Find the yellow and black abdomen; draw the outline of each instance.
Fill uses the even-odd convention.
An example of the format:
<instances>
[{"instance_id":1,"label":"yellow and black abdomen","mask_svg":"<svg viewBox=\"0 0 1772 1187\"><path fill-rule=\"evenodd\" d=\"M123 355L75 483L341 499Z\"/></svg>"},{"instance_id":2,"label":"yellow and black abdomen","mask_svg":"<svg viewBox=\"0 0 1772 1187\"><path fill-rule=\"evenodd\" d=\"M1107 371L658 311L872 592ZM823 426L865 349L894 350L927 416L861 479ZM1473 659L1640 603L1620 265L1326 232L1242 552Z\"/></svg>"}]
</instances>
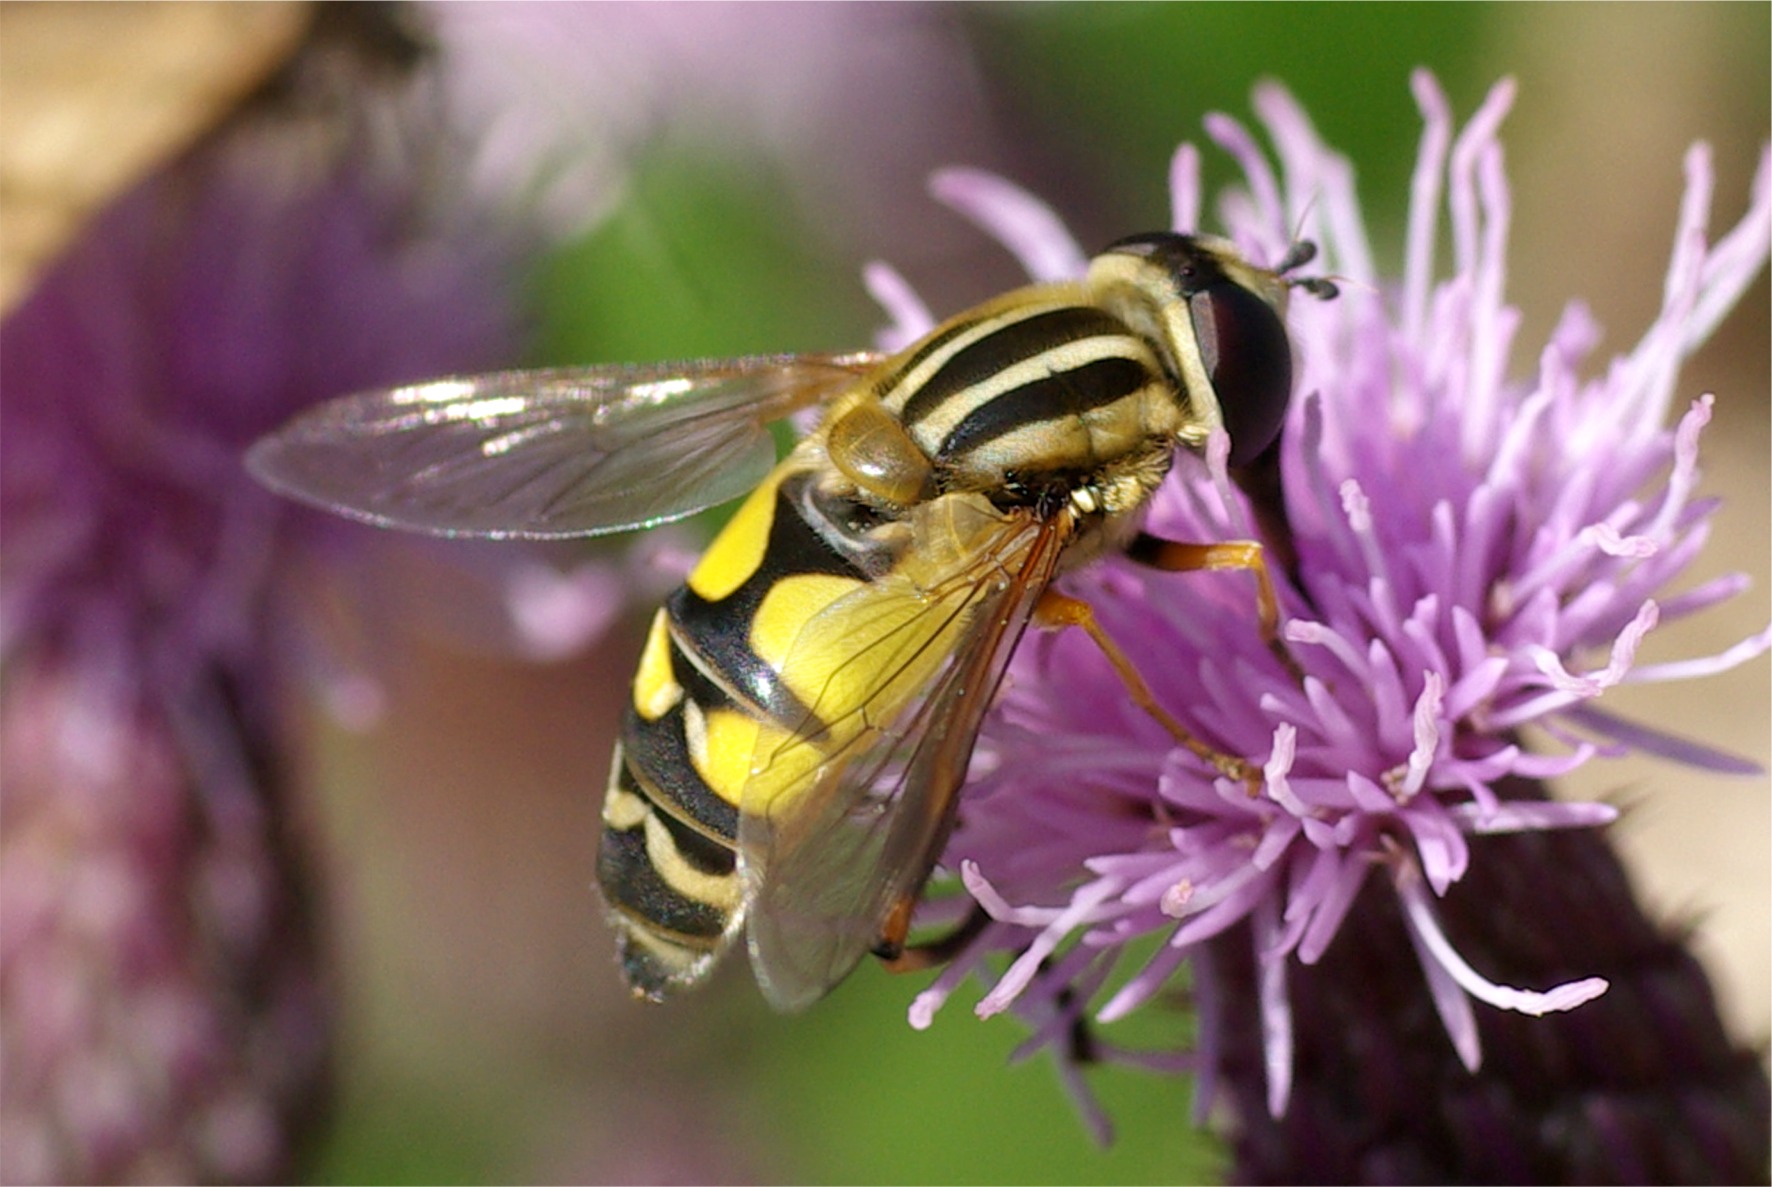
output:
<instances>
[{"instance_id":1,"label":"yellow and black abdomen","mask_svg":"<svg viewBox=\"0 0 1772 1187\"><path fill-rule=\"evenodd\" d=\"M624 971L636 991L655 998L700 978L742 923L743 892L735 858L740 802L757 754L799 738L803 762L816 761L822 746L804 740L822 735L826 747L842 741L822 726L811 703L818 693L783 677L786 651L805 623L838 599L862 587L889 561L861 534L822 515L812 494L816 474L795 454L749 497L680 589L671 595L653 620L622 728L605 803L599 877L618 929ZM784 770L777 781L792 784L794 773Z\"/></svg>"}]
</instances>

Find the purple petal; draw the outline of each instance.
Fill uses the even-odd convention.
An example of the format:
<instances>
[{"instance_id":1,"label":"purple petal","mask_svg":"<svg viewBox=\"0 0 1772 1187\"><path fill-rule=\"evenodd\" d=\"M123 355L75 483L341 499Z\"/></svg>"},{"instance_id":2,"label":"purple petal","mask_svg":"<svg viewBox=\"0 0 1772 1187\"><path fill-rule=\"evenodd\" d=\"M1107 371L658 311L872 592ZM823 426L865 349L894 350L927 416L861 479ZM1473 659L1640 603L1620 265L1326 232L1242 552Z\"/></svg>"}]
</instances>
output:
<instances>
[{"instance_id":1,"label":"purple petal","mask_svg":"<svg viewBox=\"0 0 1772 1187\"><path fill-rule=\"evenodd\" d=\"M1724 774L1753 776L1763 773L1763 768L1753 761L1706 745L1695 740L1677 737L1643 724L1617 717L1591 703L1567 708L1558 714L1562 720L1573 722L1604 736L1624 743L1634 749L1689 766Z\"/></svg>"},{"instance_id":2,"label":"purple petal","mask_svg":"<svg viewBox=\"0 0 1772 1187\"><path fill-rule=\"evenodd\" d=\"M936 198L960 212L1005 245L1036 281L1053 281L1079 278L1087 268L1087 257L1051 208L1019 187L989 172L966 168L948 168L935 173L929 187Z\"/></svg>"},{"instance_id":3,"label":"purple petal","mask_svg":"<svg viewBox=\"0 0 1772 1187\"><path fill-rule=\"evenodd\" d=\"M1272 942L1276 928L1272 900L1267 900L1255 911L1252 932L1255 942L1264 1062L1268 1086L1267 1102L1270 1114L1276 1117L1283 1116L1290 1094L1293 1067L1294 1047L1291 1007L1287 992L1286 957Z\"/></svg>"},{"instance_id":4,"label":"purple petal","mask_svg":"<svg viewBox=\"0 0 1772 1187\"><path fill-rule=\"evenodd\" d=\"M863 280L869 293L891 319L891 325L877 333L876 339L881 348L892 353L902 349L934 328L936 321L926 306L903 276L886 263L875 261L864 266Z\"/></svg>"}]
</instances>

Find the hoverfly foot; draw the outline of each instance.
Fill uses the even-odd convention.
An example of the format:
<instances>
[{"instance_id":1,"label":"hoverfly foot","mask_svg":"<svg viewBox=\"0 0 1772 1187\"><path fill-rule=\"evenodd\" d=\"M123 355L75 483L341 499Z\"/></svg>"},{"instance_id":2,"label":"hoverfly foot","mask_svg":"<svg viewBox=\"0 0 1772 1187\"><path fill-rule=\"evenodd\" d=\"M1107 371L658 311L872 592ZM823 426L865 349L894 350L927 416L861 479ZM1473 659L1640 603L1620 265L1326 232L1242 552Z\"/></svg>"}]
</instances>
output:
<instances>
[{"instance_id":1,"label":"hoverfly foot","mask_svg":"<svg viewBox=\"0 0 1772 1187\"><path fill-rule=\"evenodd\" d=\"M888 971L896 974L923 971L946 964L959 954L990 923L990 917L981 905L974 903L968 915L947 934L936 939L910 946L900 945L896 952L888 952L885 941L875 947L873 954L881 959Z\"/></svg>"},{"instance_id":2,"label":"hoverfly foot","mask_svg":"<svg viewBox=\"0 0 1772 1187\"><path fill-rule=\"evenodd\" d=\"M882 925L879 938L871 950L872 954L887 964L889 968L904 957L912 916L918 899L914 895L900 898L893 903Z\"/></svg>"},{"instance_id":3,"label":"hoverfly foot","mask_svg":"<svg viewBox=\"0 0 1772 1187\"><path fill-rule=\"evenodd\" d=\"M1192 746L1188 747L1211 765L1224 777L1244 784L1248 795L1253 798L1259 795L1265 784L1264 774L1261 768L1243 759L1213 750L1201 744L1198 749Z\"/></svg>"}]
</instances>

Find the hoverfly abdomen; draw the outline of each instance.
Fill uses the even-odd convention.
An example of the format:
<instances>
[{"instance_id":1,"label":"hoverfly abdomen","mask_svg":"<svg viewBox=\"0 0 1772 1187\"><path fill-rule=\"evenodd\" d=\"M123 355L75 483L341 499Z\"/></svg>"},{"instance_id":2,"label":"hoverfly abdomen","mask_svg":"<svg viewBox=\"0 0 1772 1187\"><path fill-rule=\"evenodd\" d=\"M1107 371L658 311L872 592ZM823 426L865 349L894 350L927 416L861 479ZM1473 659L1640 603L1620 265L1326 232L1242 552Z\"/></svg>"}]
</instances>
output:
<instances>
[{"instance_id":1,"label":"hoverfly abdomen","mask_svg":"<svg viewBox=\"0 0 1772 1187\"><path fill-rule=\"evenodd\" d=\"M604 806L597 874L609 908L617 918L635 920L637 926L619 926L624 977L635 992L657 1001L674 987L700 978L722 948L742 898L733 850L692 829L649 793L628 751L618 744Z\"/></svg>"},{"instance_id":2,"label":"hoverfly abdomen","mask_svg":"<svg viewBox=\"0 0 1772 1187\"><path fill-rule=\"evenodd\" d=\"M621 959L627 981L639 993L657 1000L672 986L698 977L720 951L742 900L731 837L737 832L737 807L712 791L690 762L687 725L693 715L704 719L709 708L728 709L732 701L704 678L673 637L666 607L654 616L616 748L605 803L597 872L608 906L618 919L634 921L621 926Z\"/></svg>"},{"instance_id":3,"label":"hoverfly abdomen","mask_svg":"<svg viewBox=\"0 0 1772 1187\"><path fill-rule=\"evenodd\" d=\"M775 772L777 792L788 795L828 750L854 738L859 722L823 720L831 679L791 656L806 623L865 585L891 558L866 532L831 516L844 510L819 495L817 472L790 460L752 495L653 621L626 716L605 813L605 838L600 878L616 915L624 968L635 990L651 998L698 978L742 920L736 853L741 802L759 767L768 768L775 750L793 751ZM647 843L642 849L632 836L643 827Z\"/></svg>"}]
</instances>

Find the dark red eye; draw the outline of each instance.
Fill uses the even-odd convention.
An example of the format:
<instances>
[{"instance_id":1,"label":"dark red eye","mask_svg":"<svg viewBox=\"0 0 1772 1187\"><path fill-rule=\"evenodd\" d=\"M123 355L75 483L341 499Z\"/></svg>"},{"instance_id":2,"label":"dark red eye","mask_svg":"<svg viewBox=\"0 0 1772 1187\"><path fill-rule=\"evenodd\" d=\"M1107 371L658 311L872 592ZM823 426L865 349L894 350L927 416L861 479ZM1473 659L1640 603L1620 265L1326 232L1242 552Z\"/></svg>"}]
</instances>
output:
<instances>
[{"instance_id":1,"label":"dark red eye","mask_svg":"<svg viewBox=\"0 0 1772 1187\"><path fill-rule=\"evenodd\" d=\"M1229 465L1246 465L1268 447L1277 436L1285 418L1291 394L1292 372L1290 345L1283 324L1272 306L1251 290L1222 277L1213 284L1188 296L1189 312L1205 369L1210 379L1231 444Z\"/></svg>"}]
</instances>

